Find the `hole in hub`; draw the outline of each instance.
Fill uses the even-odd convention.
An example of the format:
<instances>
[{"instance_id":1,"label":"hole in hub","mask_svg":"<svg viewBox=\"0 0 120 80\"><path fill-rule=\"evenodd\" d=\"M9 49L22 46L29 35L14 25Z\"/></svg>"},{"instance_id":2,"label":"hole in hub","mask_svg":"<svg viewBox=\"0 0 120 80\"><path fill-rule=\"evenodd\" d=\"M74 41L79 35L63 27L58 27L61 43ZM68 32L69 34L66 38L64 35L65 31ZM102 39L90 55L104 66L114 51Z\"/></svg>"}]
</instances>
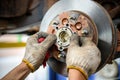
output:
<instances>
[{"instance_id":1,"label":"hole in hub","mask_svg":"<svg viewBox=\"0 0 120 80\"><path fill-rule=\"evenodd\" d=\"M66 31L62 31L61 33L60 31L59 37L60 41L64 43L68 41L66 40L68 40L70 36Z\"/></svg>"}]
</instances>

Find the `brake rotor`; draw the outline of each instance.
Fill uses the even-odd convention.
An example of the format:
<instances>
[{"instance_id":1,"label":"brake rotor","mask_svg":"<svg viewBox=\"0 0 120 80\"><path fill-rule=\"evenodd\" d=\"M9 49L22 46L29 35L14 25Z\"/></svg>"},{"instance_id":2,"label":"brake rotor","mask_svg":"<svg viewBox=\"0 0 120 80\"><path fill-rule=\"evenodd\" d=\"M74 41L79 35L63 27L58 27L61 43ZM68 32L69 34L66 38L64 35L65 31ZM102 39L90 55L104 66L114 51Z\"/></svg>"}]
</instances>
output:
<instances>
[{"instance_id":1,"label":"brake rotor","mask_svg":"<svg viewBox=\"0 0 120 80\"><path fill-rule=\"evenodd\" d=\"M65 59L66 59L66 57L67 49L70 43L70 38L72 35L72 34L76 33L80 36L84 36L92 38L93 42L97 45L101 52L101 56L102 60L97 70L101 69L106 63L110 63L113 55L114 55L116 48L116 34L114 26L111 19L108 14L103 7L96 3L96 2L89 0L86 1L82 0L70 0L68 1L64 0L60 0L51 7L45 15L41 23L41 26L40 31L42 31L47 32L51 34L55 34L57 36L57 40L53 49L52 51L51 49L51 56L48 61L48 65L56 72L61 74L65 76L67 76Z\"/></svg>"}]
</instances>

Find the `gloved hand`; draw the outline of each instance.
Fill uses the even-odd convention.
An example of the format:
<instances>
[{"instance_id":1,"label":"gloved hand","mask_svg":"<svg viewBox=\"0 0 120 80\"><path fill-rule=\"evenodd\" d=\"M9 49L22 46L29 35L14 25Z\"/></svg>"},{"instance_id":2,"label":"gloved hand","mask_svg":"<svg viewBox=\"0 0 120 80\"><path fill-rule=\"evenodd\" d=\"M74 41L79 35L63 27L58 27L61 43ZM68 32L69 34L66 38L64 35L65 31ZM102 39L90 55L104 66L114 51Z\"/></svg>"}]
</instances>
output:
<instances>
[{"instance_id":1,"label":"gloved hand","mask_svg":"<svg viewBox=\"0 0 120 80\"><path fill-rule=\"evenodd\" d=\"M38 69L41 64L42 66L42 63L45 57L46 53L50 47L54 44L56 40L56 36L52 34L49 35L49 34L43 32L39 32L37 33L32 36L28 38L26 48L25 55L23 59L23 63L24 61L32 71L32 72ZM44 36L45 40L43 42L39 43L38 44L38 39L41 38L43 38Z\"/></svg>"},{"instance_id":2,"label":"gloved hand","mask_svg":"<svg viewBox=\"0 0 120 80\"><path fill-rule=\"evenodd\" d=\"M82 45L80 47L80 38L77 34L73 34L72 38L71 36L71 41L69 46L68 49L66 59L67 68L68 70L71 69L76 69L80 71L87 80L88 76L95 72L101 61L101 54L99 50L95 44L94 44L90 38L85 37L81 37L81 41Z\"/></svg>"}]
</instances>

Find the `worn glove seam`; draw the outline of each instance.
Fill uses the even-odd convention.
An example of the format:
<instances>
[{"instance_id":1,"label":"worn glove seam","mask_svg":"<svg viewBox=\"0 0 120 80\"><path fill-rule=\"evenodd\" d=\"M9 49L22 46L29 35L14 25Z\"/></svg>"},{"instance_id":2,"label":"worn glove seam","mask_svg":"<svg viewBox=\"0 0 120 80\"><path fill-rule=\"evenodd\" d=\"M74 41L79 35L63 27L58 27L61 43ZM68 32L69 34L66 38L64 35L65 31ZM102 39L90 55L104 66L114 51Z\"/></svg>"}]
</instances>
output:
<instances>
[{"instance_id":1,"label":"worn glove seam","mask_svg":"<svg viewBox=\"0 0 120 80\"><path fill-rule=\"evenodd\" d=\"M88 80L88 76L87 75L83 69L72 65L71 65L67 67L67 71L68 73L69 69L75 69L81 72L83 76L84 76L86 80Z\"/></svg>"},{"instance_id":2,"label":"worn glove seam","mask_svg":"<svg viewBox=\"0 0 120 80\"><path fill-rule=\"evenodd\" d=\"M21 61L23 62L30 68L31 72L34 72L35 70L34 66L28 61L29 60L24 59Z\"/></svg>"}]
</instances>

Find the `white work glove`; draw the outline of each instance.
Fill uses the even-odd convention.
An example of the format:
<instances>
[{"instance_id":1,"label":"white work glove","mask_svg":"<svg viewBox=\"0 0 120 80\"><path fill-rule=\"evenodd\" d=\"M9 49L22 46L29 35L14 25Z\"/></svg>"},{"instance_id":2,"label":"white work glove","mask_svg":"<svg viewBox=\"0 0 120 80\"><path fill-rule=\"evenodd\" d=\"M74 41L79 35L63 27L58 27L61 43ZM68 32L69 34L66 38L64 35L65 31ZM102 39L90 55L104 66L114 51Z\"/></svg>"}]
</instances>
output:
<instances>
[{"instance_id":1,"label":"white work glove","mask_svg":"<svg viewBox=\"0 0 120 80\"><path fill-rule=\"evenodd\" d=\"M76 69L80 71L87 80L88 76L95 72L101 61L101 53L97 47L90 38L85 37L81 37L81 41L82 45L80 47L80 38L77 34L73 34L71 38L71 40L70 44L68 48L66 59L67 68L68 70L71 69Z\"/></svg>"},{"instance_id":2,"label":"white work glove","mask_svg":"<svg viewBox=\"0 0 120 80\"><path fill-rule=\"evenodd\" d=\"M39 32L37 33L32 36L28 38L26 48L25 55L23 59L23 62L25 62L31 70L32 72L36 70L40 67L40 64L41 66L45 57L46 53L50 47L54 44L56 40L56 36L52 34L48 34L43 32ZM44 36L45 40L43 41L44 42L38 43L38 39L41 38L43 38Z\"/></svg>"}]
</instances>

